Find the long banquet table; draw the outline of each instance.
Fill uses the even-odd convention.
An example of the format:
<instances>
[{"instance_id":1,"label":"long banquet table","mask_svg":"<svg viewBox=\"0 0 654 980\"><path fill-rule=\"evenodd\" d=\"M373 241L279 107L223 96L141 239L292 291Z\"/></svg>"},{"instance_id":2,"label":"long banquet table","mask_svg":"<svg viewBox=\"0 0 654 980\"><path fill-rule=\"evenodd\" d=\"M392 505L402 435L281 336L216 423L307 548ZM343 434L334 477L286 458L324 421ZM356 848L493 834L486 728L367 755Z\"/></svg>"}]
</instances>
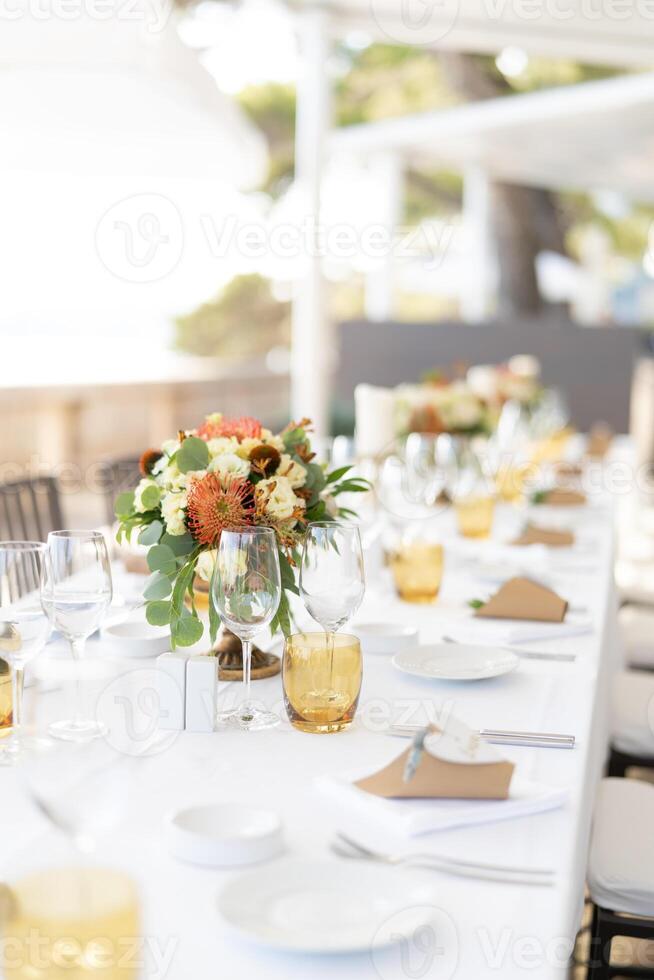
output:
<instances>
[{"instance_id":1,"label":"long banquet table","mask_svg":"<svg viewBox=\"0 0 654 980\"><path fill-rule=\"evenodd\" d=\"M173 980L242 980L263 977L267 980L376 979L422 976L462 980L563 977L567 974L570 950L581 919L587 847L595 792L606 752L608 692L612 673L620 660L613 581L613 520L609 501L586 508L580 524L591 548L578 571L569 563L554 573L557 588L592 618L593 631L581 636L525 646L576 653L575 662L523 660L515 672L483 682L454 684L424 680L398 672L387 657L366 655L360 709L352 729L326 738L296 732L284 718L280 677L255 682L255 695L281 712L284 720L277 729L254 733L222 731L211 734L182 733L167 739L163 749L138 760L138 773L123 823L100 845L95 861L132 869L143 898L144 934L171 958L158 966L149 950L143 977ZM381 730L388 719L417 723L446 704L470 726L572 733L578 738L574 751L510 747L501 750L523 776L569 791L564 807L532 816L430 834L428 846L458 857L555 868L557 874L554 888L524 887L423 872L434 883L439 915L447 918L446 944L425 974L420 951L402 948L335 956L300 955L265 949L228 930L218 915L215 896L234 871L205 870L177 862L168 854L161 830L166 812L193 803L235 801L266 806L281 814L289 856L334 860L328 845L343 816L314 786L315 776L344 774L355 763L376 767L400 751L404 744ZM450 553L446 542L446 568L443 592L434 607L408 606L395 598L384 572L369 573L368 592L356 620L409 621L419 624L422 642L440 639L450 624L465 615L465 600L478 593L474 563ZM32 864L45 860L53 835L25 798L16 771L0 771L2 840L14 863L27 853ZM152 662L123 660L116 663L126 689L152 684ZM127 575L115 568L115 590L135 591ZM91 659L107 651L102 639L88 641ZM62 640L51 642L49 657L66 656ZM57 691L40 697L57 699Z\"/></svg>"}]
</instances>

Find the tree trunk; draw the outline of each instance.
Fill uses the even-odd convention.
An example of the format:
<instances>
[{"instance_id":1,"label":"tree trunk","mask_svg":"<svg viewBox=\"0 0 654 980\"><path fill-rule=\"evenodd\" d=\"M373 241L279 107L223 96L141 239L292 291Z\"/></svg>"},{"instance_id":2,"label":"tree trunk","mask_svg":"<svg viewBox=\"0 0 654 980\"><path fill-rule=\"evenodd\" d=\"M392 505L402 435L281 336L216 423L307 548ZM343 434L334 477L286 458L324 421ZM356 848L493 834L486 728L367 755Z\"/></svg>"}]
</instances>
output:
<instances>
[{"instance_id":1,"label":"tree trunk","mask_svg":"<svg viewBox=\"0 0 654 980\"><path fill-rule=\"evenodd\" d=\"M491 212L498 257L499 273L498 311L500 315L539 314L546 306L538 290L535 261L539 252L546 249L565 255L564 234L559 213L553 196L548 190L494 182L491 186ZM468 100L478 101L508 94L511 90L506 81L486 59L458 53L444 52L439 55L446 79L455 91Z\"/></svg>"}]
</instances>

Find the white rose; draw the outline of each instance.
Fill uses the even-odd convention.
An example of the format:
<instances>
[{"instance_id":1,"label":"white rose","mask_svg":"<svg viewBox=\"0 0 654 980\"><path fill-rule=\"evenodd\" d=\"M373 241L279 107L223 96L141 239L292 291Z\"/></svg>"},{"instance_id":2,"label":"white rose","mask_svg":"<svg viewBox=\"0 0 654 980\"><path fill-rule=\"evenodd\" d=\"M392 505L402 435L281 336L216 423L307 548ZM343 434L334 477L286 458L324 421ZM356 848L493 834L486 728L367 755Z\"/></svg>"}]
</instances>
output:
<instances>
[{"instance_id":1,"label":"white rose","mask_svg":"<svg viewBox=\"0 0 654 980\"><path fill-rule=\"evenodd\" d=\"M217 550L211 550L202 552L199 557L196 566L196 573L204 582L210 582L215 565Z\"/></svg>"},{"instance_id":2,"label":"white rose","mask_svg":"<svg viewBox=\"0 0 654 980\"><path fill-rule=\"evenodd\" d=\"M496 401L499 395L498 384L498 373L495 367L491 365L479 365L469 369L467 373L467 383L472 392L478 397L485 401L490 402Z\"/></svg>"},{"instance_id":3,"label":"white rose","mask_svg":"<svg viewBox=\"0 0 654 980\"><path fill-rule=\"evenodd\" d=\"M282 454L279 466L276 472L276 475L285 477L289 482L292 488L296 489L301 487L305 484L307 476L307 471L301 464L294 460L287 454Z\"/></svg>"},{"instance_id":4,"label":"white rose","mask_svg":"<svg viewBox=\"0 0 654 980\"><path fill-rule=\"evenodd\" d=\"M540 376L541 368L540 362L537 357L530 355L516 355L508 361L508 368L511 373L522 377L536 379Z\"/></svg>"},{"instance_id":5,"label":"white rose","mask_svg":"<svg viewBox=\"0 0 654 980\"><path fill-rule=\"evenodd\" d=\"M238 440L234 437L216 437L207 442L209 453L212 458L220 455L224 453L235 453L238 448Z\"/></svg>"},{"instance_id":6,"label":"white rose","mask_svg":"<svg viewBox=\"0 0 654 980\"><path fill-rule=\"evenodd\" d=\"M146 489L157 486L156 485L153 480L148 478L143 478L138 484L134 492L134 507L136 511L143 513L152 508L147 507L143 502L143 494Z\"/></svg>"},{"instance_id":7,"label":"white rose","mask_svg":"<svg viewBox=\"0 0 654 980\"><path fill-rule=\"evenodd\" d=\"M256 486L257 494L263 495L265 499L265 511L274 520L286 520L292 517L294 511L298 506L305 507L304 501L296 496L290 483L284 476L275 476L260 481Z\"/></svg>"},{"instance_id":8,"label":"white rose","mask_svg":"<svg viewBox=\"0 0 654 980\"><path fill-rule=\"evenodd\" d=\"M185 516L184 512L187 502L187 495L186 491L172 492L165 494L162 503L162 515L166 524L166 529L169 534L177 536L186 533Z\"/></svg>"},{"instance_id":9,"label":"white rose","mask_svg":"<svg viewBox=\"0 0 654 980\"><path fill-rule=\"evenodd\" d=\"M209 465L209 471L217 473L221 478L228 477L235 477L246 478L249 476L251 465L249 461L240 457L234 453L227 452L215 457Z\"/></svg>"}]
</instances>

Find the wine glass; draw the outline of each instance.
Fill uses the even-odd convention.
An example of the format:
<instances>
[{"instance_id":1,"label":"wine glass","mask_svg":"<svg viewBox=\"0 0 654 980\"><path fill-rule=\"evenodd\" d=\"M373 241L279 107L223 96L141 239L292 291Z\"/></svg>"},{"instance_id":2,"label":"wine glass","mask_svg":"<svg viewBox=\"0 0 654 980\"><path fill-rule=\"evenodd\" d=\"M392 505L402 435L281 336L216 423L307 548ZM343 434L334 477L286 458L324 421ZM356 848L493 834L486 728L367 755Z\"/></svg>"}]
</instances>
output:
<instances>
[{"instance_id":1,"label":"wine glass","mask_svg":"<svg viewBox=\"0 0 654 980\"><path fill-rule=\"evenodd\" d=\"M40 593L46 554L46 545L38 542L9 541L0 543L0 656L10 664L12 678L12 734L0 747L0 764L12 764L20 759L28 741L22 730L22 717L24 669L27 662L40 653L45 645L50 634L50 623L41 606Z\"/></svg>"},{"instance_id":2,"label":"wine glass","mask_svg":"<svg viewBox=\"0 0 654 980\"><path fill-rule=\"evenodd\" d=\"M85 716L83 704L80 674L87 638L99 627L112 598L112 581L109 557L104 537L100 532L64 530L49 533L45 576L42 589L42 604L52 623L70 643L71 653L77 668L77 711L74 719L54 722L49 729L51 736L69 740L89 740L105 734L105 726Z\"/></svg>"},{"instance_id":3,"label":"wine glass","mask_svg":"<svg viewBox=\"0 0 654 980\"><path fill-rule=\"evenodd\" d=\"M365 591L364 565L359 530L355 525L330 522L317 522L309 524L306 532L301 563L299 588L307 611L322 627L328 635L335 633L356 611L360 605Z\"/></svg>"},{"instance_id":4,"label":"wine glass","mask_svg":"<svg viewBox=\"0 0 654 980\"><path fill-rule=\"evenodd\" d=\"M272 622L281 599L281 579L277 541L274 529L262 527L245 527L241 529L221 532L215 571L211 586L214 604L226 626L240 638L242 646L244 700L236 709L219 713L218 721L236 725L247 730L267 729L279 723L279 717L253 703L251 699L251 654L253 637Z\"/></svg>"}]
</instances>

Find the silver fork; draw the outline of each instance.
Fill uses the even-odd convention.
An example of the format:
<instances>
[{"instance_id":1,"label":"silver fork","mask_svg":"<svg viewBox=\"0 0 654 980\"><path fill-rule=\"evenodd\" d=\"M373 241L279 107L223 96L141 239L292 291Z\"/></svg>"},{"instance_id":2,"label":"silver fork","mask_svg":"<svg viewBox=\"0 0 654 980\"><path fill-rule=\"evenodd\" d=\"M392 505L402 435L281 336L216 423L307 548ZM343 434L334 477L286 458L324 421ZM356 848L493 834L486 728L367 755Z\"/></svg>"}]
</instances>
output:
<instances>
[{"instance_id":1,"label":"silver fork","mask_svg":"<svg viewBox=\"0 0 654 980\"><path fill-rule=\"evenodd\" d=\"M566 653L554 653L543 651L528 651L512 646L507 646L503 645L497 648L513 653L523 658L555 661L560 662L573 662L576 658L576 654ZM460 645L461 642L450 636L442 635L442 642Z\"/></svg>"},{"instance_id":2,"label":"silver fork","mask_svg":"<svg viewBox=\"0 0 654 980\"><path fill-rule=\"evenodd\" d=\"M480 862L471 862L442 855L424 854L392 855L370 849L354 841L341 832L337 832L336 839L330 844L332 851L345 858L369 860L399 866L412 866L438 870L457 876L468 877L501 882L548 886L554 885L554 872L548 869L526 868Z\"/></svg>"}]
</instances>

